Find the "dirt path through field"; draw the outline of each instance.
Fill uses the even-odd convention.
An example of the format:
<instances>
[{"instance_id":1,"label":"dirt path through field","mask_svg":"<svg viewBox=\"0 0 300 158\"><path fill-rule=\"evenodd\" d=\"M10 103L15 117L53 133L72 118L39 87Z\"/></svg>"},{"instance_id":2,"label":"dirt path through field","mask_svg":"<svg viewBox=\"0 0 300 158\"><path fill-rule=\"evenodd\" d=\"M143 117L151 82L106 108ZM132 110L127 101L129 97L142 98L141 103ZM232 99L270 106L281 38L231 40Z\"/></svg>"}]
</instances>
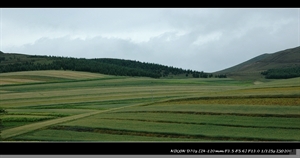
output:
<instances>
[{"instance_id":1,"label":"dirt path through field","mask_svg":"<svg viewBox=\"0 0 300 158\"><path fill-rule=\"evenodd\" d=\"M97 114L115 110L132 107L133 106L137 106L142 105L144 104L136 104L128 106L127 106L109 109L107 110L99 110L91 112L75 115L70 116L56 119L40 122L22 126L5 130L4 129L1 133L1 138L4 139L5 139L19 135L33 131L44 127L56 124L74 120L79 119Z\"/></svg>"}]
</instances>

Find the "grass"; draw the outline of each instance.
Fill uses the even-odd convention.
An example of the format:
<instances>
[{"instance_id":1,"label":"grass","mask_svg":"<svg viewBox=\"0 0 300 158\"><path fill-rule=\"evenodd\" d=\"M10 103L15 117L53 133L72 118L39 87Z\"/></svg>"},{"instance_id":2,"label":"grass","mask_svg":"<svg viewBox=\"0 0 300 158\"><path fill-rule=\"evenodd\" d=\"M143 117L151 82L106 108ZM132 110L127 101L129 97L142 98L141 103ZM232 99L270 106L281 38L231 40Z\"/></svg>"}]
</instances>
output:
<instances>
[{"instance_id":1,"label":"grass","mask_svg":"<svg viewBox=\"0 0 300 158\"><path fill-rule=\"evenodd\" d=\"M58 118L55 116L48 116L30 115L15 115L9 114L11 115L6 115L2 117L1 116L2 123L4 127L2 130L6 130L7 129L30 124L34 122L36 122Z\"/></svg>"},{"instance_id":2,"label":"grass","mask_svg":"<svg viewBox=\"0 0 300 158\"><path fill-rule=\"evenodd\" d=\"M56 117L46 116L47 117L43 116L45 117L41 116L36 116L20 115L16 115L18 116L12 115L6 115L0 119L4 122L35 122L47 120L55 118Z\"/></svg>"},{"instance_id":3,"label":"grass","mask_svg":"<svg viewBox=\"0 0 300 158\"><path fill-rule=\"evenodd\" d=\"M281 80L264 80L259 82L235 80L230 78L222 79L213 78L205 79L180 78L162 79L156 79L141 77L127 77L113 76L91 73L68 71L29 71L29 72L0 73L0 82L5 80L5 84L0 84L0 106L9 112L2 117L4 126L1 136L8 141L300 141L300 90L300 78Z\"/></svg>"},{"instance_id":4,"label":"grass","mask_svg":"<svg viewBox=\"0 0 300 158\"><path fill-rule=\"evenodd\" d=\"M254 96L250 97L207 97L191 99L191 98L183 100L175 100L170 102L166 102L166 104L215 104L242 105L271 105L290 106L300 106L300 99L296 96Z\"/></svg>"},{"instance_id":5,"label":"grass","mask_svg":"<svg viewBox=\"0 0 300 158\"><path fill-rule=\"evenodd\" d=\"M8 138L22 134L32 131L37 130L46 126L48 126L59 123L67 121L79 119L90 115L93 115L99 112L97 111L95 112L85 113L71 116L60 118L50 120L46 121L41 121L39 122L26 125L13 128L12 128L2 131L1 137L4 139Z\"/></svg>"},{"instance_id":6,"label":"grass","mask_svg":"<svg viewBox=\"0 0 300 158\"><path fill-rule=\"evenodd\" d=\"M271 105L267 106L257 105L234 105L212 104L202 104L204 105L192 104L188 105L182 104L173 104L164 103L160 104L156 104L148 106L133 107L129 109L125 109L119 112L129 112L134 113L141 112L145 112L168 113L184 113L199 114L203 113L212 114L216 113L217 114L232 114L251 115L259 114L268 116L268 114L281 115L295 115L295 117L299 117L300 113L300 107L298 106L289 106Z\"/></svg>"},{"instance_id":7,"label":"grass","mask_svg":"<svg viewBox=\"0 0 300 158\"><path fill-rule=\"evenodd\" d=\"M238 139L245 138L246 141L248 137L249 138L264 139L290 140L300 140L299 129L277 129L275 130L271 128L261 128L243 127L225 126L198 124L184 124L180 123L158 122L150 122L135 120L111 120L105 119L97 120L90 118L92 119L83 119L63 124L61 126L76 126L89 128L102 129L107 129L123 131L138 132L148 133L163 134L167 137L170 135L185 135L187 136L192 135L200 137L225 137L229 139L231 137L232 139L236 138Z\"/></svg>"},{"instance_id":8,"label":"grass","mask_svg":"<svg viewBox=\"0 0 300 158\"><path fill-rule=\"evenodd\" d=\"M111 134L96 132L81 132L69 130L61 130L47 129L43 129L45 130L40 130L36 132L32 132L25 135L21 135L14 138L14 140L19 141L68 141L66 142L74 141L78 141L99 142L129 142L144 141L148 142L155 141L188 141L191 139L174 138L154 137L156 136L151 137L147 137L135 135L129 135ZM61 137L54 137L58 135ZM199 142L202 139L198 139Z\"/></svg>"},{"instance_id":9,"label":"grass","mask_svg":"<svg viewBox=\"0 0 300 158\"><path fill-rule=\"evenodd\" d=\"M6 129L14 128L20 126L26 125L32 123L30 122L2 122L3 128L2 126L1 131L8 130Z\"/></svg>"},{"instance_id":10,"label":"grass","mask_svg":"<svg viewBox=\"0 0 300 158\"><path fill-rule=\"evenodd\" d=\"M162 115L161 113L149 112L132 113L128 112L119 113L117 112L111 112L113 113L108 113L94 116L94 118L99 119L123 120L135 120L149 122L164 122L188 124L209 124L213 125L236 126L247 126L251 127L270 128L287 128L300 129L300 118L291 118L269 117L255 117L243 116L221 115L198 115L183 113L165 113Z\"/></svg>"}]
</instances>

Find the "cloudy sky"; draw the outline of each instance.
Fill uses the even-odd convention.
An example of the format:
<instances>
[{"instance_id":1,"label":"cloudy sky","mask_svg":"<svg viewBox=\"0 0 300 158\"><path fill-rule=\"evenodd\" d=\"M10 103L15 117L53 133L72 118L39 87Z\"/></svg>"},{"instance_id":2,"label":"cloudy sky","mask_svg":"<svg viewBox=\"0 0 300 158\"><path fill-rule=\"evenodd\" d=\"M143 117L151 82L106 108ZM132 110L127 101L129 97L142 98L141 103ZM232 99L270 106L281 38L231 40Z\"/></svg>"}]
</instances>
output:
<instances>
[{"instance_id":1,"label":"cloudy sky","mask_svg":"<svg viewBox=\"0 0 300 158\"><path fill-rule=\"evenodd\" d=\"M282 50L299 46L300 30L300 19L299 8L1 8L0 35L1 51L8 53L19 53L35 55L50 55L83 58L114 58L136 60L144 62L155 63L199 71L212 72L227 68L264 53L273 53Z\"/></svg>"}]
</instances>

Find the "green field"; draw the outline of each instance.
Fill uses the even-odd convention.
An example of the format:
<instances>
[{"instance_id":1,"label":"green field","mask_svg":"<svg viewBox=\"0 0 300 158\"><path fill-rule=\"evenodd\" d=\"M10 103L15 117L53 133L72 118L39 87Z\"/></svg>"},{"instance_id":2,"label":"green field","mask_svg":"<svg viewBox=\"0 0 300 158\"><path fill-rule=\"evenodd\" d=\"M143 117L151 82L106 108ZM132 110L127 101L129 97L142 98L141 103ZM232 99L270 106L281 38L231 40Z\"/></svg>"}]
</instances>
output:
<instances>
[{"instance_id":1,"label":"green field","mask_svg":"<svg viewBox=\"0 0 300 158\"><path fill-rule=\"evenodd\" d=\"M69 71L49 71L35 71L4 73L0 74L0 107L5 109L7 113L1 116L3 127L1 127L1 141L94 141L98 142L117 141L196 141L204 142L223 141L300 141L300 78L277 80L265 80L261 81L249 80L236 80L228 78L168 78L157 79L142 77L135 77L113 76L93 73Z\"/></svg>"}]
</instances>

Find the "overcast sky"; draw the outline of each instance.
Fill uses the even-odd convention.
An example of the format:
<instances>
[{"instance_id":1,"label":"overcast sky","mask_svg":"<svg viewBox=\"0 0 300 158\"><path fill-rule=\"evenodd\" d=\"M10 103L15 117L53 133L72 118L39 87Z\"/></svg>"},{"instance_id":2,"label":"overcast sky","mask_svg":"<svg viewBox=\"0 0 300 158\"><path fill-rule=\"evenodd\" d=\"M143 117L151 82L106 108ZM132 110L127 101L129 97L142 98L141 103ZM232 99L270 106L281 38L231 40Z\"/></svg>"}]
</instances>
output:
<instances>
[{"instance_id":1,"label":"overcast sky","mask_svg":"<svg viewBox=\"0 0 300 158\"><path fill-rule=\"evenodd\" d=\"M6 53L19 53L35 55L50 55L83 58L114 58L135 60L145 62L154 63L200 71L213 72L227 68L264 53L273 53L282 50L299 46L300 30L300 17L298 8L175 8L2 8L0 25L1 45L0 50Z\"/></svg>"}]
</instances>

